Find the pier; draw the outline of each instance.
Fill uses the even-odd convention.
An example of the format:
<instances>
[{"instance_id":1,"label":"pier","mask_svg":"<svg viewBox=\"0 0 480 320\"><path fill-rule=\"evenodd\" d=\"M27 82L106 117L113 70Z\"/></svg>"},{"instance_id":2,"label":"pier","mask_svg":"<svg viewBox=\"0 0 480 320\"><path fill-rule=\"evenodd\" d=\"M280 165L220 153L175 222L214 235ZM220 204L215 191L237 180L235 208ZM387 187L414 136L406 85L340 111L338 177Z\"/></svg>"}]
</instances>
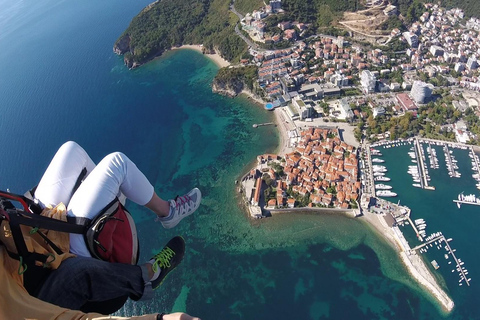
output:
<instances>
[{"instance_id":1,"label":"pier","mask_svg":"<svg viewBox=\"0 0 480 320\"><path fill-rule=\"evenodd\" d=\"M419 170L421 187L424 189L431 190L435 190L435 188L431 186L428 185L427 174L426 169L423 158L424 154L421 146L419 140L418 142L418 138L415 138L414 143L414 149L417 160L417 166Z\"/></svg>"},{"instance_id":2,"label":"pier","mask_svg":"<svg viewBox=\"0 0 480 320\"><path fill-rule=\"evenodd\" d=\"M480 165L479 160L474 151L473 146L470 146L470 151L472 155L473 153L473 158L472 158L475 164L475 166L477 174L480 174Z\"/></svg>"},{"instance_id":3,"label":"pier","mask_svg":"<svg viewBox=\"0 0 480 320\"><path fill-rule=\"evenodd\" d=\"M263 123L257 124L253 124L253 128L258 128L256 127L271 125L275 125L275 123L271 122L267 123Z\"/></svg>"},{"instance_id":4,"label":"pier","mask_svg":"<svg viewBox=\"0 0 480 320\"><path fill-rule=\"evenodd\" d=\"M445 243L445 245L449 254L451 254L451 255L455 262L457 271L459 272L461 281L464 280L468 287L470 284L471 279L467 278L466 272L462 266L462 261L461 261L457 258L444 235L440 235L440 236L434 238L424 243L413 248L412 250L416 251L436 241L442 242L443 240Z\"/></svg>"},{"instance_id":5,"label":"pier","mask_svg":"<svg viewBox=\"0 0 480 320\"><path fill-rule=\"evenodd\" d=\"M457 200L453 200L453 202L463 204L475 205L480 206L480 203L476 202L472 202Z\"/></svg>"},{"instance_id":6,"label":"pier","mask_svg":"<svg viewBox=\"0 0 480 320\"><path fill-rule=\"evenodd\" d=\"M366 193L370 194L375 197L375 183L373 174L372 163L371 161L372 157L370 148L369 144L365 146L366 150L366 154L367 158L365 163L368 168L368 177L366 177L367 183L366 189L367 188Z\"/></svg>"},{"instance_id":7,"label":"pier","mask_svg":"<svg viewBox=\"0 0 480 320\"><path fill-rule=\"evenodd\" d=\"M423 242L423 238L420 234L414 223L411 219L409 214L405 217L407 217L407 219L412 227L418 239Z\"/></svg>"},{"instance_id":8,"label":"pier","mask_svg":"<svg viewBox=\"0 0 480 320\"><path fill-rule=\"evenodd\" d=\"M456 166L453 161L452 156L449 149L447 145L445 143L444 147L444 151L447 164L447 168L451 177L460 177L457 171L456 170Z\"/></svg>"},{"instance_id":9,"label":"pier","mask_svg":"<svg viewBox=\"0 0 480 320\"><path fill-rule=\"evenodd\" d=\"M435 149L433 149L430 142L428 142L428 144L427 151L429 155L430 167L430 168L434 169L438 169L439 168L438 159L436 156L436 152Z\"/></svg>"}]
</instances>

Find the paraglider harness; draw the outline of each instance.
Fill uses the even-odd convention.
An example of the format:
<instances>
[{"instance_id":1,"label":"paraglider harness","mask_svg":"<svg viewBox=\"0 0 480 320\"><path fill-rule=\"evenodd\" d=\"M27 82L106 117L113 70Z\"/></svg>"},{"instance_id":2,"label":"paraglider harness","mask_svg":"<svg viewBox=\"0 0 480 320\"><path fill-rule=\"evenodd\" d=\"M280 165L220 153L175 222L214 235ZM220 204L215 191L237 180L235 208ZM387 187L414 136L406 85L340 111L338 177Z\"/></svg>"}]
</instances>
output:
<instances>
[{"instance_id":1,"label":"paraglider harness","mask_svg":"<svg viewBox=\"0 0 480 320\"><path fill-rule=\"evenodd\" d=\"M50 271L49 264L53 255L30 252L24 239L34 234L39 234L44 241L56 254L60 255L64 253L58 246L45 235L49 230L83 235L89 251L92 257L105 261L132 264L138 263L139 246L135 224L130 214L118 199L114 200L103 209L93 220L86 218L67 217L67 222L41 215L42 209L33 198L34 189L23 195L14 194L9 192L0 191L0 221L3 233L5 229L4 224L8 224L15 245L16 251L10 250L5 246L10 257L19 261L20 265L18 273L23 274L25 287L31 295L39 288L41 279L45 279ZM79 177L76 185L72 192L76 191L83 177ZM82 173L86 176L86 168Z\"/></svg>"}]
</instances>

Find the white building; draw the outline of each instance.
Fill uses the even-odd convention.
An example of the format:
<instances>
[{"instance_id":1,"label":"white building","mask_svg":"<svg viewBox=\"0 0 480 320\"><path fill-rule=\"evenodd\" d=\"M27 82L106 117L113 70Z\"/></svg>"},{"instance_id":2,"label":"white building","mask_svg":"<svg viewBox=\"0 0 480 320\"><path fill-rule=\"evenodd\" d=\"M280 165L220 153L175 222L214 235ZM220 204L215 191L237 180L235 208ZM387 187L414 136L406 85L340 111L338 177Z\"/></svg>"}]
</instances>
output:
<instances>
[{"instance_id":1,"label":"white building","mask_svg":"<svg viewBox=\"0 0 480 320\"><path fill-rule=\"evenodd\" d=\"M390 90L393 91L399 91L401 89L401 85L399 83L393 82L390 85Z\"/></svg>"},{"instance_id":2,"label":"white building","mask_svg":"<svg viewBox=\"0 0 480 320\"><path fill-rule=\"evenodd\" d=\"M374 74L368 70L363 70L360 75L361 83L363 91L367 94L375 92L376 82L377 80Z\"/></svg>"},{"instance_id":3,"label":"white building","mask_svg":"<svg viewBox=\"0 0 480 320\"><path fill-rule=\"evenodd\" d=\"M339 48L343 48L344 46L345 41L343 36L338 36L336 40L336 43Z\"/></svg>"},{"instance_id":4,"label":"white building","mask_svg":"<svg viewBox=\"0 0 480 320\"><path fill-rule=\"evenodd\" d=\"M473 56L469 58L466 64L466 67L470 70L478 68L478 64L476 58Z\"/></svg>"},{"instance_id":5,"label":"white building","mask_svg":"<svg viewBox=\"0 0 480 320\"><path fill-rule=\"evenodd\" d=\"M455 124L455 134L457 142L463 143L467 143L470 139L469 133L466 124L461 120Z\"/></svg>"},{"instance_id":6,"label":"white building","mask_svg":"<svg viewBox=\"0 0 480 320\"><path fill-rule=\"evenodd\" d=\"M402 88L405 90L410 90L412 86L412 84L408 81L404 81L402 84Z\"/></svg>"},{"instance_id":7,"label":"white building","mask_svg":"<svg viewBox=\"0 0 480 320\"><path fill-rule=\"evenodd\" d=\"M345 86L348 85L348 78L344 75L340 73L335 73L335 74L331 76L330 81L333 84L339 87Z\"/></svg>"},{"instance_id":8,"label":"white building","mask_svg":"<svg viewBox=\"0 0 480 320\"><path fill-rule=\"evenodd\" d=\"M416 34L409 32L404 32L403 35L407 41L407 42L410 46L414 48L418 47L418 37Z\"/></svg>"},{"instance_id":9,"label":"white building","mask_svg":"<svg viewBox=\"0 0 480 320\"><path fill-rule=\"evenodd\" d=\"M465 70L465 65L462 63L459 62L455 64L454 69L457 72L461 72Z\"/></svg>"},{"instance_id":10,"label":"white building","mask_svg":"<svg viewBox=\"0 0 480 320\"><path fill-rule=\"evenodd\" d=\"M302 85L302 86L299 91L298 89L298 94L305 98L305 99L314 100L322 99L324 95L324 92L320 85L316 83L314 84L310 84Z\"/></svg>"},{"instance_id":11,"label":"white building","mask_svg":"<svg viewBox=\"0 0 480 320\"><path fill-rule=\"evenodd\" d=\"M299 116L299 119L302 120L309 118L311 118L313 113L313 108L309 105L305 104L305 103L303 100L299 99L296 99L292 100L293 105L297 108Z\"/></svg>"},{"instance_id":12,"label":"white building","mask_svg":"<svg viewBox=\"0 0 480 320\"><path fill-rule=\"evenodd\" d=\"M444 53L444 49L441 47L436 45L432 45L429 50L432 55L436 57L438 56L442 56Z\"/></svg>"},{"instance_id":13,"label":"white building","mask_svg":"<svg viewBox=\"0 0 480 320\"><path fill-rule=\"evenodd\" d=\"M342 118L347 119L345 120L350 120L352 119L354 115L346 99L342 99L340 102L340 110Z\"/></svg>"},{"instance_id":14,"label":"white building","mask_svg":"<svg viewBox=\"0 0 480 320\"><path fill-rule=\"evenodd\" d=\"M430 84L428 84L421 81L414 81L412 88L410 93L415 102L420 103L425 103L427 99L431 97L433 86Z\"/></svg>"},{"instance_id":15,"label":"white building","mask_svg":"<svg viewBox=\"0 0 480 320\"><path fill-rule=\"evenodd\" d=\"M397 14L397 10L396 6L390 5L388 5L383 11L383 12L386 16L390 16L395 15Z\"/></svg>"},{"instance_id":16,"label":"white building","mask_svg":"<svg viewBox=\"0 0 480 320\"><path fill-rule=\"evenodd\" d=\"M265 13L261 11L253 11L252 15L254 19L259 20L264 19L262 18L266 17L266 13Z\"/></svg>"}]
</instances>

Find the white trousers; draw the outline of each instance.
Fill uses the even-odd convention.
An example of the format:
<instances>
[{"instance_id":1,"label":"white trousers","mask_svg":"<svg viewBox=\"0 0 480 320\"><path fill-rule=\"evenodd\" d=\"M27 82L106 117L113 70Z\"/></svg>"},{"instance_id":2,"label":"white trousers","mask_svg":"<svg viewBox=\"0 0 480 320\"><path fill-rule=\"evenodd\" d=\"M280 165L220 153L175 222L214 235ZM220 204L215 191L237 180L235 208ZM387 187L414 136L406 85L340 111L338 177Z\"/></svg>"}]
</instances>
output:
<instances>
[{"instance_id":1,"label":"white trousers","mask_svg":"<svg viewBox=\"0 0 480 320\"><path fill-rule=\"evenodd\" d=\"M55 155L44 174L35 192L35 197L44 207L48 205L54 206L62 202L67 206L67 216L94 218L112 201L120 194L124 194L127 198L140 205L145 205L150 201L155 190L145 176L129 158L123 154L118 152L112 153L103 158L97 166L93 162L83 148L74 142L70 141L62 145ZM70 234L70 251L75 254L87 257L91 256L87 248L82 235L76 234ZM87 176L72 196L72 190L83 168L87 168Z\"/></svg>"}]
</instances>

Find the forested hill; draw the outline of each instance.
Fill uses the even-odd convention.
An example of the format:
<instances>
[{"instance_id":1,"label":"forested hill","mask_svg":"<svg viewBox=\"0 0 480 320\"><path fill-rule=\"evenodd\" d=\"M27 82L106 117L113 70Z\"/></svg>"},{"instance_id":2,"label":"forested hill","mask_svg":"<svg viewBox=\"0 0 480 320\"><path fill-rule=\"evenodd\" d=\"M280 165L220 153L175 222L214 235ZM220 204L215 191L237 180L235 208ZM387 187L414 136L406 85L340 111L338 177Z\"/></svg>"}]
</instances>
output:
<instances>
[{"instance_id":1,"label":"forested hill","mask_svg":"<svg viewBox=\"0 0 480 320\"><path fill-rule=\"evenodd\" d=\"M240 56L247 49L246 45L234 32L234 27L238 19L229 10L229 0L159 0L142 10L132 21L128 27L115 43L114 49L117 54L124 54L126 64L130 67L136 67L160 55L167 49L184 44L203 44L205 49L209 51L215 49L219 50L225 59L230 60Z\"/></svg>"}]
</instances>

